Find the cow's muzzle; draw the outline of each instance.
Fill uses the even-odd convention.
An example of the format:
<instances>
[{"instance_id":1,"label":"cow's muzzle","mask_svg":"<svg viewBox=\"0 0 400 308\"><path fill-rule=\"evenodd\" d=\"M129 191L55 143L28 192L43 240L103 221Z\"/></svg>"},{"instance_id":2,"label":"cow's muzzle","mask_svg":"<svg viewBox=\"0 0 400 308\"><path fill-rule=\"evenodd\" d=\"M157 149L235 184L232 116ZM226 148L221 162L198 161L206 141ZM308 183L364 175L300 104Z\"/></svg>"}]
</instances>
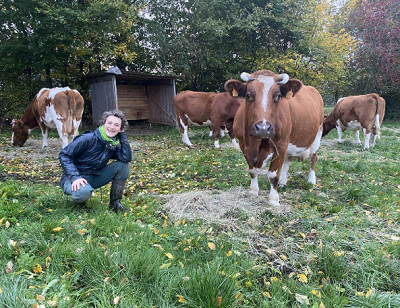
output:
<instances>
[{"instance_id":1,"label":"cow's muzzle","mask_svg":"<svg viewBox=\"0 0 400 308\"><path fill-rule=\"evenodd\" d=\"M275 134L274 128L271 123L270 123L267 121L262 121L255 123L254 126L253 126L250 131L250 136L257 138L265 139L266 138L273 138Z\"/></svg>"}]
</instances>

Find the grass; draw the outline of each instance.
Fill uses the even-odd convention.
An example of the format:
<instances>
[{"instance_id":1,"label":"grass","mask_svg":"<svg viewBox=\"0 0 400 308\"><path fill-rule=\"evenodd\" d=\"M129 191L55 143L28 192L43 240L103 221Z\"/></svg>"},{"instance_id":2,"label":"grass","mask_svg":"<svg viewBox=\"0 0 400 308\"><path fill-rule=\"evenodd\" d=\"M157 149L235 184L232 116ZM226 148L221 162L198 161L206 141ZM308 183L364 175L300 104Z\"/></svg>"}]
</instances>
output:
<instances>
[{"instance_id":1,"label":"grass","mask_svg":"<svg viewBox=\"0 0 400 308\"><path fill-rule=\"evenodd\" d=\"M0 276L0 307L323 307L400 307L400 168L398 164L400 131L396 122L384 122L381 137L374 148L366 151L354 143L352 132L344 132L344 144L336 143L337 134L332 132L322 139L317 166L317 186L311 187L307 182L307 163L292 162L288 185L280 190L281 199L292 206L290 213L276 216L266 209L255 220L245 212L232 213L248 230L227 230L227 226L200 219L173 219L163 205L161 195L194 191L223 191L239 187L248 189L250 182L244 157L238 150L223 146L230 142L227 137L221 140L222 149L213 149L213 139L208 137L208 129L192 128L189 135L195 146L192 150L182 145L178 130L167 128L162 134L128 137L136 144L127 191L123 203L132 207L131 213L116 215L107 210L109 186L96 191L87 208L80 208L62 194L57 184L61 171L54 156L54 162L46 160L35 163L27 157L1 157L0 173L3 180L0 184L0 262L3 266ZM10 132L1 132L0 139L2 151L14 151L8 145ZM265 177L260 177L260 189L269 192L269 185Z\"/></svg>"}]
</instances>

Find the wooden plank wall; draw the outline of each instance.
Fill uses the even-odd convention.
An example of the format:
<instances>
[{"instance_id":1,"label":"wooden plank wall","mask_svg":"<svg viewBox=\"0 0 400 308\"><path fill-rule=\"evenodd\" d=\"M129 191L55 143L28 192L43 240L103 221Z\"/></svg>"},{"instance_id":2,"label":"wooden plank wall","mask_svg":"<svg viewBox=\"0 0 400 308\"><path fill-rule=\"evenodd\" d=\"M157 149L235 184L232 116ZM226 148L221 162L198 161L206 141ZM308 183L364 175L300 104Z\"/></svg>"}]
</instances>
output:
<instances>
[{"instance_id":1,"label":"wooden plank wall","mask_svg":"<svg viewBox=\"0 0 400 308\"><path fill-rule=\"evenodd\" d=\"M90 85L92 109L93 124L97 127L100 123L101 117L104 111L113 110L117 108L116 82L114 76L110 76L106 79L99 79L92 83ZM84 107L87 108L88 104Z\"/></svg>"},{"instance_id":2,"label":"wooden plank wall","mask_svg":"<svg viewBox=\"0 0 400 308\"><path fill-rule=\"evenodd\" d=\"M148 99L149 103L150 121L153 123L166 124L164 125L176 126L176 115L174 106L173 101L175 94L175 89L174 84L167 85L151 85L149 88L149 92Z\"/></svg>"},{"instance_id":3,"label":"wooden plank wall","mask_svg":"<svg viewBox=\"0 0 400 308\"><path fill-rule=\"evenodd\" d=\"M149 113L148 98L147 94L146 87L141 85L117 85L117 95L118 107L124 114L127 120L149 120Z\"/></svg>"}]
</instances>

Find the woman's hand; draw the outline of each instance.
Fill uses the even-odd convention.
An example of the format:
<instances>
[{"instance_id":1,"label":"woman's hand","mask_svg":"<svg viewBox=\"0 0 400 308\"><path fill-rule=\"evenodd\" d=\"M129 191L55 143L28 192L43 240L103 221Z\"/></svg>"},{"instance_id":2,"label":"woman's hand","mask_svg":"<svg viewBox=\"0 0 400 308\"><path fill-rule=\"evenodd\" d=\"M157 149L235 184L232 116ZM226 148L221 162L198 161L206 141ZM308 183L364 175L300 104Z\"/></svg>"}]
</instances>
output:
<instances>
[{"instance_id":1,"label":"woman's hand","mask_svg":"<svg viewBox=\"0 0 400 308\"><path fill-rule=\"evenodd\" d=\"M72 191L75 191L80 190L80 186L85 187L87 183L88 183L86 179L82 178L80 178L78 179L73 182L72 183L72 188L71 186Z\"/></svg>"}]
</instances>

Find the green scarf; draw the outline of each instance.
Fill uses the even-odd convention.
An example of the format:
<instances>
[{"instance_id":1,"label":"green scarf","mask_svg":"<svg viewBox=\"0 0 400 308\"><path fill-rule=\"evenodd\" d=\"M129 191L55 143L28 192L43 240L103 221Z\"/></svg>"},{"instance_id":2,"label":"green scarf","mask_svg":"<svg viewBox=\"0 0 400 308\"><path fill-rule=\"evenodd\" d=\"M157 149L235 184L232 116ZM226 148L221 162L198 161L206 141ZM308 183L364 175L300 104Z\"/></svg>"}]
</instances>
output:
<instances>
[{"instance_id":1,"label":"green scarf","mask_svg":"<svg viewBox=\"0 0 400 308\"><path fill-rule=\"evenodd\" d=\"M99 129L102 139L110 144L114 146L118 146L120 143L119 138L118 140L118 135L113 139L107 136L105 131L104 126L100 126Z\"/></svg>"}]
</instances>

